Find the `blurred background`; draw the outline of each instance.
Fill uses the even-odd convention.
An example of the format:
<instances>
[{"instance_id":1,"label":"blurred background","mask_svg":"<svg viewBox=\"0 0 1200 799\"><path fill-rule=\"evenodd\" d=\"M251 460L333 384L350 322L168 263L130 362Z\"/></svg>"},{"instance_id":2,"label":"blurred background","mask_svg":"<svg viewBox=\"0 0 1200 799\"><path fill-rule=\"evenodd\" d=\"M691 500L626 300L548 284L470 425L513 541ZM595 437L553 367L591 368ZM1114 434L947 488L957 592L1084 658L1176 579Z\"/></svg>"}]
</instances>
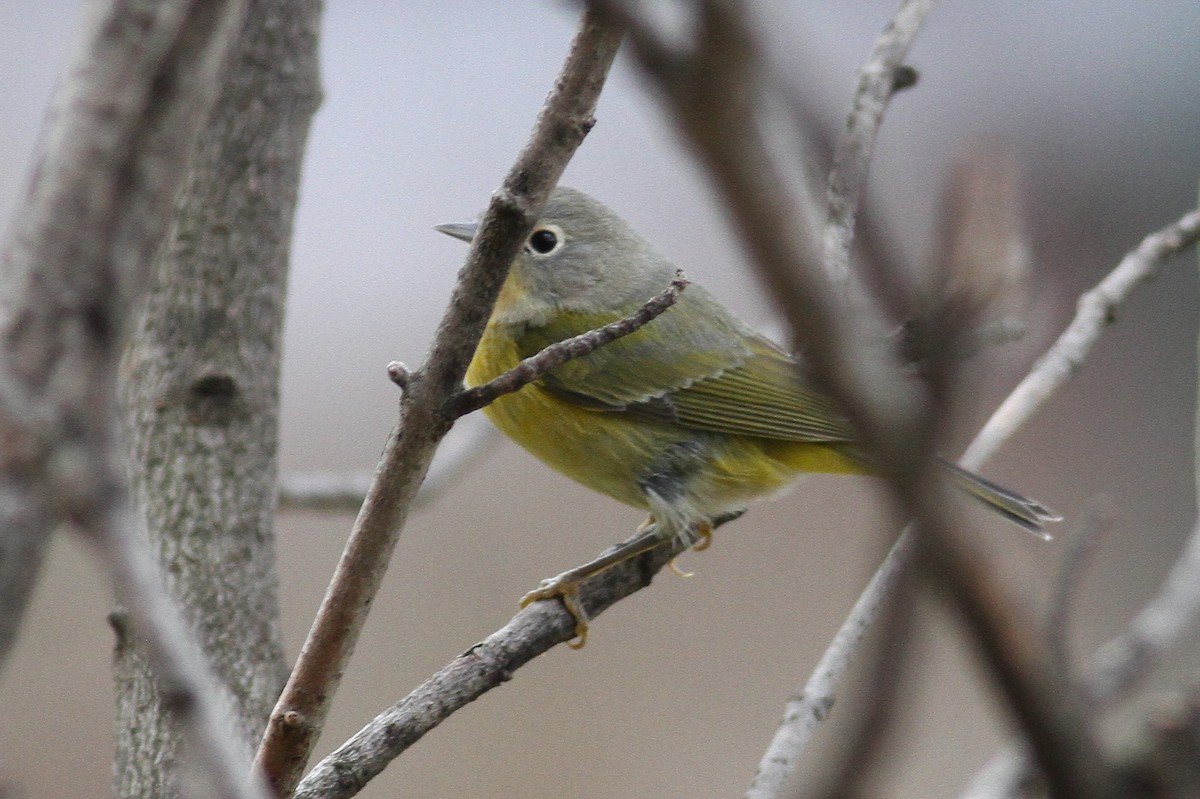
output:
<instances>
[{"instance_id":1,"label":"blurred background","mask_svg":"<svg viewBox=\"0 0 1200 799\"><path fill-rule=\"evenodd\" d=\"M284 363L282 465L290 473L370 471L397 413L397 393L383 371L390 359L420 364L466 250L432 225L470 219L482 208L523 144L575 28L574 7L528 0L426 4L347 0L326 7L322 51L326 98L313 126L296 225ZM683 557L692 579L668 576L598 619L585 651L553 650L428 736L365 791L363 796L735 796L744 790L789 696L802 684L895 533L870 479L820 477L719 532L712 550ZM976 359L970 412L956 440L963 443L1069 320L1077 295L1109 272L1127 249L1195 204L1200 162L1200 5L1190 1L1147 3L950 2L936 12L910 55L921 82L891 105L872 169L871 198L900 258L911 265L931 261L939 193L953 158L982 134L1006 141L1023 161L1035 271L1027 336ZM1194 519L1193 428L1196 382L1196 261L1188 254L1136 293L1077 377L985 471L1067 515L1048 545L983 516L979 526L1013 588L1036 608L1049 590L1068 540L1099 507L1112 512L1113 524L1075 598L1071 646L1084 653L1109 636L1154 592ZM631 533L641 514L570 483L507 443L480 453L477 465L410 520L317 754L324 754L450 659L508 620L522 592ZM16 653L0 677L0 794L17 797L103 796L110 781L109 590L78 540L58 536ZM765 329L779 330L705 184L627 60L620 58L600 104L597 125L563 179L605 200L744 318ZM920 606L923 635L893 743L877 777L880 796L953 796L1005 737L1009 724L951 622L933 602ZM45 106L76 29L77 4L0 0L0 151L0 215L7 219L19 201ZM845 116L858 66L895 5L894 1L756 3L778 57L833 125ZM296 652L351 524L347 513L286 512L279 519L279 544L287 646ZM1180 654L1159 676L1167 684L1200 671L1194 649Z\"/></svg>"}]
</instances>

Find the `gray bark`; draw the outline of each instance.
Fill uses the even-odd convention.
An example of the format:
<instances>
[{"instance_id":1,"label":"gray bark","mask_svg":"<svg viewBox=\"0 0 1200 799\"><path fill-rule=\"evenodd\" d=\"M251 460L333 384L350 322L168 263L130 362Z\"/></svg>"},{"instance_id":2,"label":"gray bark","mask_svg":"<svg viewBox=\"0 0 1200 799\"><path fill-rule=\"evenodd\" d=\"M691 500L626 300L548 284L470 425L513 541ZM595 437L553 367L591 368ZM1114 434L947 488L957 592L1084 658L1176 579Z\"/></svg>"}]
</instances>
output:
<instances>
[{"instance_id":1,"label":"gray bark","mask_svg":"<svg viewBox=\"0 0 1200 799\"><path fill-rule=\"evenodd\" d=\"M198 128L211 105L231 22L241 16L241 2L116 0L109 4L94 3L70 66L64 75L44 128L44 138L27 194L0 251L0 539L0 663L10 650L41 564L49 534L64 519L92 535L126 499L113 444L115 375L121 340L133 300L143 291L150 261L161 242Z\"/></svg>"},{"instance_id":2,"label":"gray bark","mask_svg":"<svg viewBox=\"0 0 1200 799\"><path fill-rule=\"evenodd\" d=\"M173 596L182 608L225 691L247 752L252 752L287 673L280 634L273 520L274 515L281 342L288 255L302 153L311 118L319 102L317 51L318 0L253 0L227 67L222 93L204 130L176 209L175 223L162 251L123 363L121 397L126 416L135 504ZM126 635L119 610L115 617L117 718L114 794L120 797L170 796L178 791L177 735L137 640Z\"/></svg>"}]
</instances>

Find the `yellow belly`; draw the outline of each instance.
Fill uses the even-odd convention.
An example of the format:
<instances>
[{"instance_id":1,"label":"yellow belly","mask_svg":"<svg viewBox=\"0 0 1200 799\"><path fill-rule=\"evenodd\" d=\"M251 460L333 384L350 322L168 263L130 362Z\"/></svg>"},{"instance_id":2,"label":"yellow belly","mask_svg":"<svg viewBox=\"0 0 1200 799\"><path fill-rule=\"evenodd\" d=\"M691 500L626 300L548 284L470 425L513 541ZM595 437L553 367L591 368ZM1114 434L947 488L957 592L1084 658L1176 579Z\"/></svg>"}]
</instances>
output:
<instances>
[{"instance_id":1,"label":"yellow belly","mask_svg":"<svg viewBox=\"0 0 1200 799\"><path fill-rule=\"evenodd\" d=\"M533 383L490 404L483 411L499 429L548 466L586 486L635 507L650 509L642 488L650 464L664 452L683 442L698 442L703 448L706 466L687 481L688 505L710 518L729 511L743 508L753 499L774 494L787 487L799 472L862 472L861 465L847 456L842 447L722 434L705 433L662 422L631 418L624 413L590 410L562 400ZM514 341L504 326L492 324L485 333L465 377L469 386L482 384L515 366L520 358Z\"/></svg>"}]
</instances>

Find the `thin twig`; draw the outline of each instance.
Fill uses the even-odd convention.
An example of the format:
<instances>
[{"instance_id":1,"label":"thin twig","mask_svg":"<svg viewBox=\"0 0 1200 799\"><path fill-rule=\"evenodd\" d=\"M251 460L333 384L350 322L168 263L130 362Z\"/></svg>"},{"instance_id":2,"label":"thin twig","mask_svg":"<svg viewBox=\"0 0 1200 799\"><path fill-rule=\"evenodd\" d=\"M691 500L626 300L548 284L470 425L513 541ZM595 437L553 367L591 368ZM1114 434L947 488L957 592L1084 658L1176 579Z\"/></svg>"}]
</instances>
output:
<instances>
[{"instance_id":1,"label":"thin twig","mask_svg":"<svg viewBox=\"0 0 1200 799\"><path fill-rule=\"evenodd\" d=\"M763 754L757 771L745 795L746 799L774 799L780 797L817 728L831 712L840 683L854 662L866 635L883 608L890 604L915 551L915 532L910 526L902 533L853 606L800 692L785 703L784 717Z\"/></svg>"},{"instance_id":2,"label":"thin twig","mask_svg":"<svg viewBox=\"0 0 1200 799\"><path fill-rule=\"evenodd\" d=\"M280 510L358 510L369 490L372 477L370 472L336 473L314 472L310 473L289 473L281 475L278 482L278 500Z\"/></svg>"},{"instance_id":3,"label":"thin twig","mask_svg":"<svg viewBox=\"0 0 1200 799\"><path fill-rule=\"evenodd\" d=\"M1092 701L1099 704L1108 704L1127 694L1150 670L1164 653L1195 627L1200 615L1200 524L1196 524L1162 587L1121 633L1097 649L1088 660L1084 673L1084 687ZM1010 745L996 755L975 776L961 794L962 799L992 799L1024 796L1031 777L1027 759L1017 746Z\"/></svg>"},{"instance_id":4,"label":"thin twig","mask_svg":"<svg viewBox=\"0 0 1200 799\"><path fill-rule=\"evenodd\" d=\"M603 346L640 329L676 303L680 294L689 283L682 269L677 269L670 285L631 314L607 325L552 344L485 384L464 390L451 402L451 413L461 416L484 407L503 395L515 392L545 375L549 371L574 359L586 356Z\"/></svg>"},{"instance_id":5,"label":"thin twig","mask_svg":"<svg viewBox=\"0 0 1200 799\"><path fill-rule=\"evenodd\" d=\"M1033 369L1005 400L962 456L961 463L965 468L976 469L1021 427L1036 410L1070 378L1083 362L1103 330L1115 317L1117 308L1139 284L1151 278L1166 259L1200 240L1200 210L1187 212L1177 221L1147 236L1094 288L1080 297L1075 317L1051 348L1038 360Z\"/></svg>"},{"instance_id":6,"label":"thin twig","mask_svg":"<svg viewBox=\"0 0 1200 799\"><path fill-rule=\"evenodd\" d=\"M402 419L390 436L373 483L295 667L268 724L256 760L280 796L290 795L305 767L365 618L435 449L453 422L446 404L457 392L511 263L569 159L593 123L594 107L623 34L619 25L588 8L584 14L560 76L539 117L529 141L487 208L424 367L410 375L402 399Z\"/></svg>"},{"instance_id":7,"label":"thin twig","mask_svg":"<svg viewBox=\"0 0 1200 799\"><path fill-rule=\"evenodd\" d=\"M906 693L904 687L915 647L916 606L917 600L915 574L909 569L899 569L899 585L891 591L887 602L879 607L875 635L870 640L871 651L865 659L868 665L867 674L860 684L862 700L847 720L832 753L817 770L817 779L805 793L807 799L853 799L864 795L872 769L879 759L879 752L895 732L892 722ZM907 525L901 535L909 535L910 529Z\"/></svg>"},{"instance_id":8,"label":"thin twig","mask_svg":"<svg viewBox=\"0 0 1200 799\"><path fill-rule=\"evenodd\" d=\"M851 247L854 235L856 217L862 198L878 132L886 109L897 88L897 71L901 68L915 37L936 5L936 0L904 0L877 40L872 53L859 70L859 79L845 130L836 147L833 166L829 174L827 197L829 215L824 230L823 247L825 267L835 284L844 288L849 284ZM903 80L898 87L903 88L908 84Z\"/></svg>"},{"instance_id":9,"label":"thin twig","mask_svg":"<svg viewBox=\"0 0 1200 799\"><path fill-rule=\"evenodd\" d=\"M477 419L468 417L459 421L440 446L414 501L414 510L424 509L432 505L446 489L465 478L472 470L485 462L487 457L504 439L497 429L481 417ZM355 472L347 474L323 473L298 473L282 475L279 481L279 501L281 509L296 510L355 511L360 507L370 487L372 476L369 472Z\"/></svg>"},{"instance_id":10,"label":"thin twig","mask_svg":"<svg viewBox=\"0 0 1200 799\"><path fill-rule=\"evenodd\" d=\"M1200 523L1198 521L1158 593L1147 603L1121 634L1102 645L1090 659L1085 675L1088 689L1094 699L1109 702L1126 693L1139 679L1144 678L1165 651L1195 624L1200 615Z\"/></svg>"}]
</instances>

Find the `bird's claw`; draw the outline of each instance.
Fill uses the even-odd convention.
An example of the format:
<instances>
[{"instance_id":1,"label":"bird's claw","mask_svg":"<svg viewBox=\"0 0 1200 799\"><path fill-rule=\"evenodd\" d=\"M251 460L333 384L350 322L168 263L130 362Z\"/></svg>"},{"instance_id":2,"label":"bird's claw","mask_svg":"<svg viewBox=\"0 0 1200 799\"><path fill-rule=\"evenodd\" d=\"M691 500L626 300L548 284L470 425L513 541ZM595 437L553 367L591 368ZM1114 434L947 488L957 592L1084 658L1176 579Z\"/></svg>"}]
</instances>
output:
<instances>
[{"instance_id":1,"label":"bird's claw","mask_svg":"<svg viewBox=\"0 0 1200 799\"><path fill-rule=\"evenodd\" d=\"M537 601L559 599L566 610L575 619L575 639L566 644L573 649L581 649L586 645L589 628L589 620L579 600L579 581L560 575L542 581L539 587L525 594L520 600L520 607L524 608Z\"/></svg>"}]
</instances>

